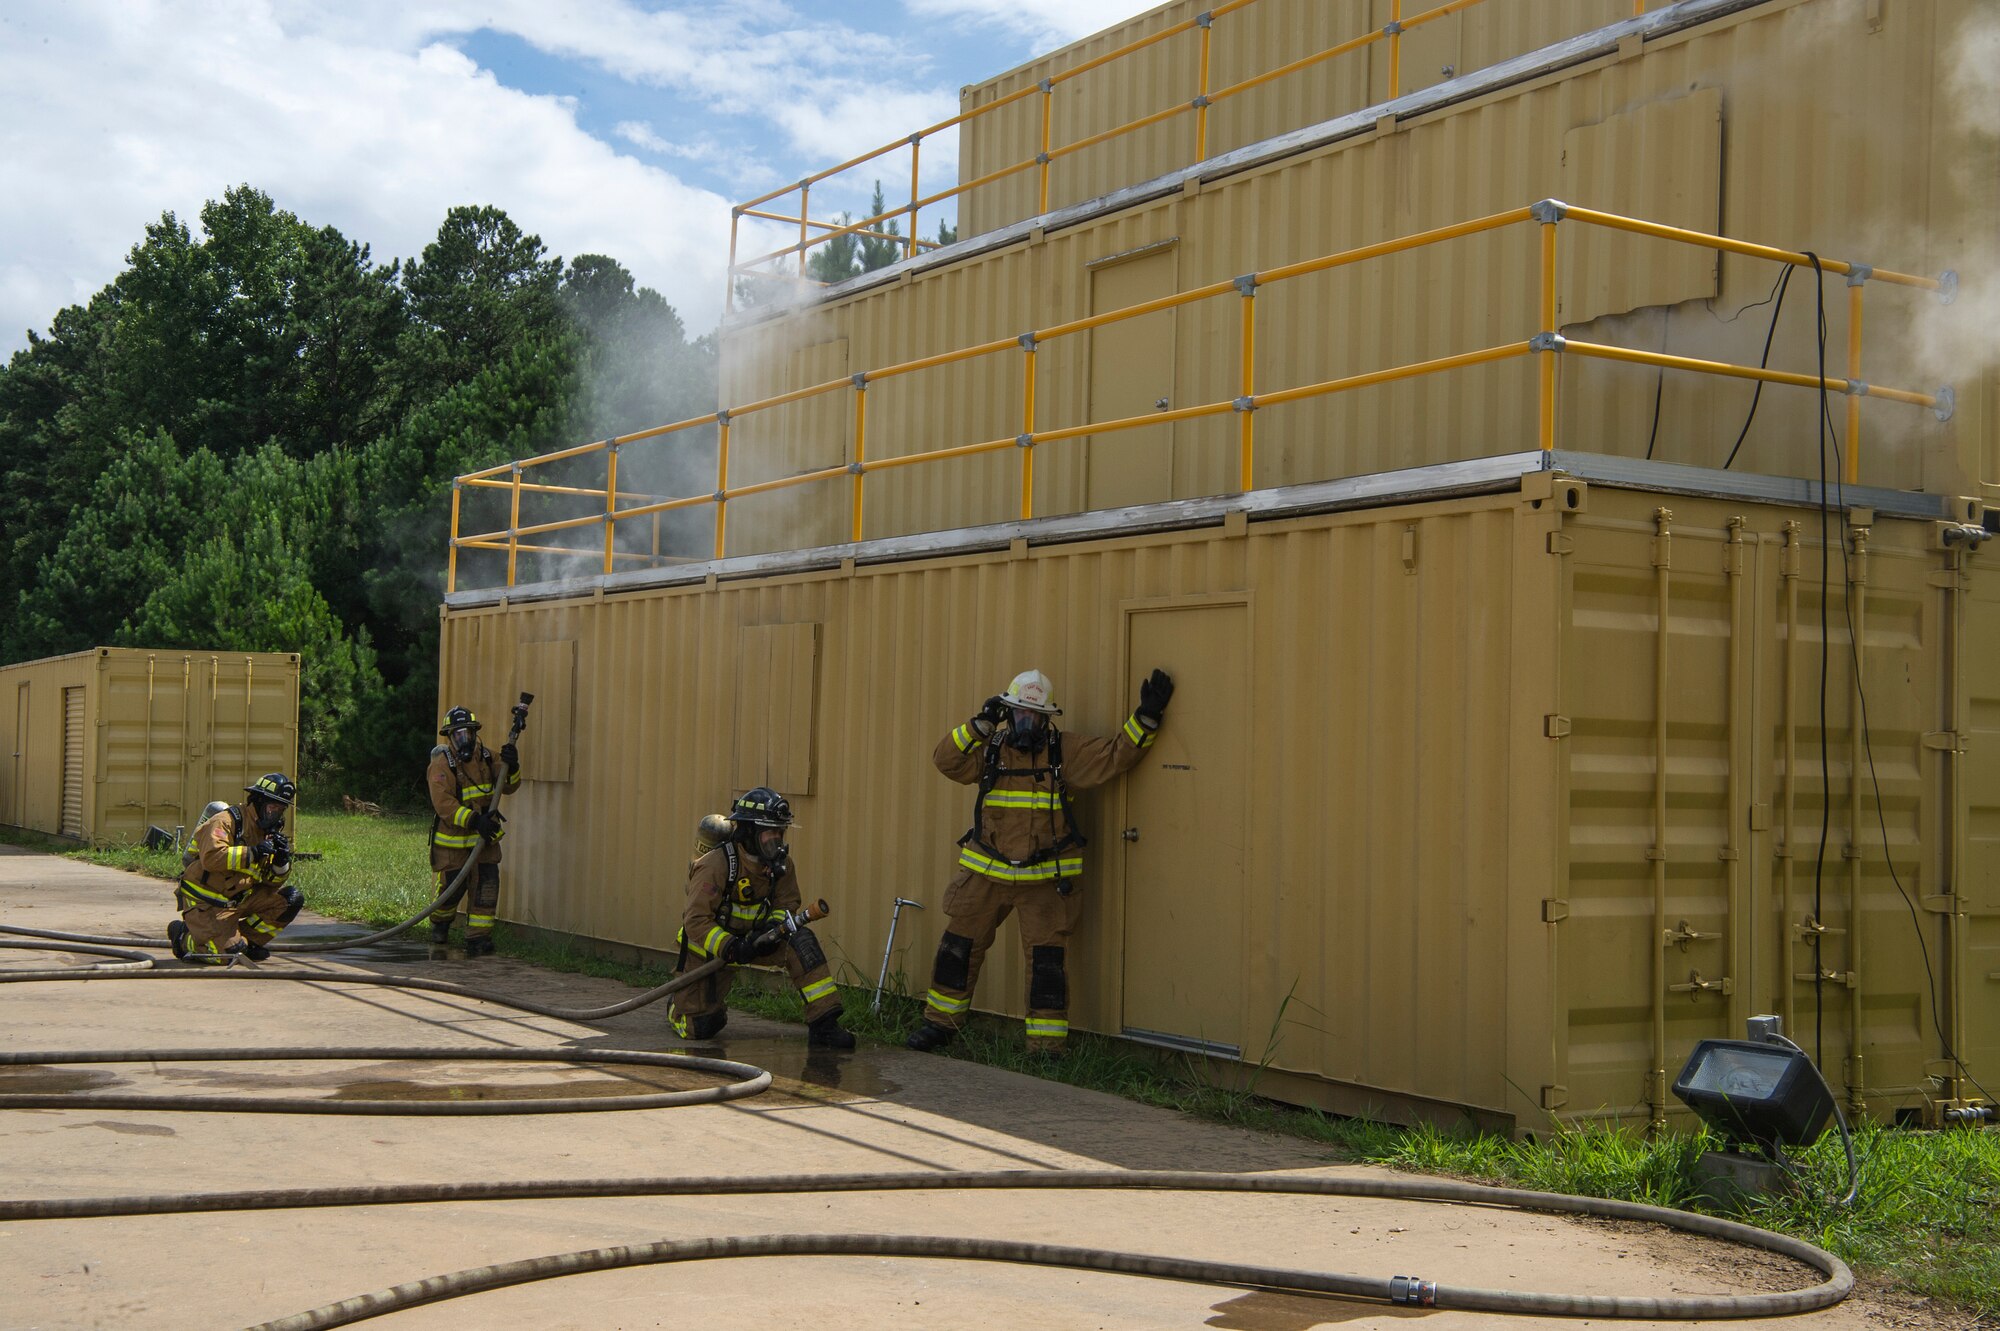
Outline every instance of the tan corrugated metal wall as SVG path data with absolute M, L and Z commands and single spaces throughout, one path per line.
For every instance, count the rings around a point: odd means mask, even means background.
M 1571 202 L 1719 222 L 1726 234 L 1926 273 L 1980 263 L 1994 206 L 1996 148 L 1939 98 L 1975 9 L 1965 0 L 1909 0 L 1873 21 L 1837 0 L 1777 1 L 1369 135 L 762 323 L 726 331 L 722 398 L 730 405 L 801 386 L 789 376 L 797 348 L 841 340 L 850 369 L 882 366 L 1087 315 L 1093 264 L 1145 246 L 1170 246 L 1182 289 L 1522 205 L 1580 183 L 1594 195 Z M 1526 226 L 1262 289 L 1258 297 L 1256 385 L 1261 392 L 1525 338 L 1534 331 L 1535 239 Z M 1258 412 L 1255 484 L 1261 487 L 1504 452 L 1532 446 L 1536 421 L 1533 361 L 1525 358 Z M 1869 286 L 1862 377 L 1926 391 L 1956 379 L 1959 411 L 1949 425 L 1899 403 L 1862 402 L 1864 483 L 1965 494 L 1996 477 L 1995 371 L 1953 351 L 1978 337 L 1940 337 L 1941 306 L 1927 293 Z M 1566 328 L 1572 336 L 1755 364 L 1769 323 L 1775 265 L 1734 256 L 1695 263 L 1670 243 L 1599 233 L 1584 247 L 1566 225 L 1564 310 L 1624 309 L 1634 300 L 1677 299 Z M 1567 357 L 1560 363 L 1560 446 L 1719 467 L 1748 415 L 1752 384 Z M 870 385 L 866 455 L 878 459 L 1017 434 L 1022 428 L 1022 356 L 1014 352 Z M 865 535 L 874 537 L 1009 519 L 1019 511 L 1019 454 L 1010 451 L 870 476 Z M 846 478 L 731 504 L 731 554 L 846 540 L 849 490 Z M 1231 295 L 1177 311 L 1172 373 L 1175 406 L 1232 398 L 1238 391 L 1239 299 Z M 1817 475 L 1816 401 L 1801 389 L 1767 388 L 1736 467 L 1774 474 Z M 832 460 L 821 441 L 808 451 L 800 421 L 827 404 L 802 402 L 738 422 L 731 483 L 794 473 Z M 1171 486 L 1177 497 L 1226 492 L 1236 487 L 1235 421 L 1227 416 L 1160 427 L 1172 438 Z M 1072 335 L 1038 350 L 1038 429 L 1088 420 L 1089 338 Z M 1087 444 L 1055 443 L 1036 450 L 1036 512 L 1072 512 L 1086 505 Z M 1810 276 L 1792 281 L 1771 361 L 1807 373 L 1815 366 Z M 1827 289 L 1829 371 L 1844 374 L 1846 289 L 1834 280 Z M 1612 276 L 1644 270 L 1649 280 L 1614 286 Z M 830 415 L 851 419 L 851 391 Z
M 499 712 L 518 690 L 544 693 L 543 662 L 575 660 L 572 699 L 530 726 L 508 848 L 508 917 L 557 931 L 663 950 L 673 946 L 694 823 L 770 770 L 745 754 L 792 752 L 802 889 L 835 905 L 823 937 L 842 980 L 872 984 L 895 895 L 933 907 L 904 921 L 892 969 L 920 991 L 943 919 L 937 907 L 972 795 L 939 776 L 928 759 L 936 740 L 1017 670 L 1036 665 L 1054 676 L 1073 733 L 1106 733 L 1127 713 L 1138 674 L 1158 664 L 1187 676 L 1159 746 L 1127 781 L 1081 798 L 1091 844 L 1072 970 L 1073 1020 L 1090 1030 L 1143 1030 L 1227 1048 L 1306 1078 L 1283 1092 L 1338 1105 L 1459 1104 L 1537 1126 L 1545 1113 L 1631 1120 L 1699 1035 L 1736 1035 L 1747 1012 L 1777 1007 L 1841 1069 L 1856 1012 L 1864 1065 L 1847 1065 L 1878 1115 L 1914 1102 L 1936 1051 L 1916 934 L 1883 864 L 1868 787 L 1854 817 L 1851 687 L 1838 535 L 1831 560 L 1829 782 L 1818 767 L 1817 512 L 1587 487 L 1535 475 L 1518 494 L 632 593 L 448 612 L 443 627 L 442 700 Z M 1863 653 L 1873 767 L 1902 886 L 1920 900 L 1930 952 L 1991 950 L 1991 931 L 1962 933 L 1927 903 L 1962 824 L 1949 813 L 1930 739 L 1944 725 L 1938 682 L 1957 677 L 1928 524 L 1882 521 L 1866 539 Z M 981 982 L 978 1008 L 1019 1014 L 1026 994 L 1022 954 L 1006 929 Z M 1839 933 L 1814 956 L 1801 940 L 1824 793 L 1832 829 L 1817 920 Z M 1988 1012 L 1971 1021 L 1961 1047 L 1991 1068 L 2000 1034 Z M 565 780 L 545 780 L 536 746 L 559 734 L 574 758 Z M 771 665 L 776 625 L 811 649 Z M 1666 870 L 1667 933 L 1655 934 L 1655 866 Z M 1665 771 L 1665 841 L 1654 829 L 1655 775 Z M 1787 980 L 1818 965 L 1859 983 Z M 761 687 L 749 689 L 743 652 L 759 653 Z M 1652 726 L 1664 699 L 1664 768 Z
M 130 843 L 143 839 L 148 824 L 192 827 L 203 805 L 215 798 L 235 799 L 254 776 L 276 769 L 296 775 L 299 658 L 294 654 L 148 651 L 124 648 L 100 649 L 0 668 L 0 698 L 13 698 L 13 727 L 3 741 L 12 760 L 0 774 L 0 816 L 15 825 L 102 843 Z
M 1475 70 L 1632 15 L 1631 0 L 1485 0 L 1474 7 L 1412 28 L 1402 40 L 1397 91 L 1406 94 Z M 1380 41 L 1220 101 L 1208 113 L 1207 152 L 1212 156 L 1389 99 L 1389 43 Z M 1390 0 L 1260 0 L 1213 20 L 1209 90 L 1214 92 L 1383 28 L 1391 20 Z M 1200 31 L 1190 30 L 1057 85 L 1052 111 L 1051 148 L 1060 148 L 1193 99 L 1199 90 Z M 1061 208 L 1171 171 L 1195 161 L 1195 115 L 1191 112 L 1062 157 L 1050 165 L 1049 207 Z M 1216 7 L 1207 0 L 1176 0 L 961 92 L 961 111 L 970 111 Z M 1031 96 L 969 122 L 961 131 L 960 176 L 968 181 L 1041 152 L 1042 98 Z M 960 236 L 970 236 L 1041 212 L 1039 173 L 1032 168 L 961 195 Z M 1428 0 L 1403 0 L 1404 20 L 1435 7 Z

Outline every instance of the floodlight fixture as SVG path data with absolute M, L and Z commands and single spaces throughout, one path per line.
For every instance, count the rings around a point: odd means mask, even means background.
M 1820 1137 L 1835 1109 L 1831 1092 L 1808 1056 L 1780 1036 L 1756 1040 L 1707 1039 L 1697 1043 L 1672 1088 L 1675 1096 L 1733 1144 L 1751 1144 L 1771 1155 L 1780 1146 L 1807 1146 Z

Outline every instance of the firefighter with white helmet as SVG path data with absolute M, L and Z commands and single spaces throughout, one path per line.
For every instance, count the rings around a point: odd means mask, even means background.
M 708 845 L 691 865 L 680 942 L 680 968 L 719 957 L 735 967 L 775 955 L 804 999 L 809 1047 L 845 1050 L 855 1047 L 855 1038 L 837 1024 L 843 1009 L 826 957 L 811 928 L 801 923 L 788 930 L 776 927 L 785 914 L 799 911 L 803 900 L 785 836 L 794 823 L 790 802 L 773 789 L 759 786 L 737 797 L 726 820 L 712 815 L 702 821 L 699 841 Z M 736 972 L 724 967 L 671 997 L 668 1020 L 682 1039 L 707 1040 L 720 1033 L 728 1018 L 726 1002 Z
M 915 1050 L 933 1050 L 949 1042 L 963 1021 L 985 956 L 1006 916 L 1016 913 L 1028 962 L 1027 1047 L 1032 1052 L 1061 1054 L 1068 1034 L 1066 944 L 1080 916 L 1080 899 L 1072 893 L 1083 868 L 1083 840 L 1070 793 L 1102 784 L 1134 767 L 1155 739 L 1175 686 L 1166 671 L 1155 669 L 1139 686 L 1140 702 L 1116 735 L 1105 737 L 1066 737 L 1053 722 L 1061 714 L 1050 679 L 1038 670 L 1025 671 L 939 742 L 932 759 L 944 776 L 978 788 L 972 828 L 960 839 L 957 869 L 944 894 L 947 925 L 939 943 L 921 1025 L 906 1043 Z
M 259 962 L 268 958 L 268 945 L 303 909 L 303 893 L 285 883 L 294 862 L 284 828 L 286 816 L 296 797 L 296 786 L 284 773 L 272 771 L 244 788 L 247 798 L 240 806 L 212 803 L 190 839 L 175 897 L 183 917 L 168 924 L 168 937 L 175 957 L 191 964 L 227 965 L 240 955 Z
M 521 785 L 520 757 L 514 742 L 504 743 L 497 756 L 477 740 L 481 723 L 470 709 L 458 705 L 447 710 L 438 734 L 446 741 L 432 749 L 427 770 L 427 786 L 435 817 L 430 838 L 430 863 L 439 895 L 469 859 L 482 834 L 487 838 L 472 884 L 462 899 L 466 906 L 465 955 L 469 960 L 494 952 L 492 934 L 500 895 L 500 838 L 504 836 L 503 815 L 491 807 L 501 767 L 506 768 L 502 793 L 512 795 Z M 441 947 L 446 941 L 459 905 L 434 912 L 430 918 L 431 944 Z

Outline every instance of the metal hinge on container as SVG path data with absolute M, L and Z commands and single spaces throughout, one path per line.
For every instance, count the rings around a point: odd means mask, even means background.
M 1556 923 L 1568 918 L 1570 914 L 1569 902 L 1565 899 L 1552 898 L 1541 901 L 1541 918 L 1544 923 Z
M 1546 737 L 1553 738 L 1561 738 L 1569 736 L 1571 732 L 1571 723 L 1569 717 L 1553 713 L 1544 715 L 1544 732 Z
M 1567 1104 L 1567 1088 L 1563 1085 L 1543 1085 L 1540 1089 L 1540 1107 L 1545 1110 L 1553 1110 Z
M 1549 532 L 1546 541 L 1548 553 L 1559 555 L 1570 554 L 1574 552 L 1575 544 L 1573 537 L 1561 532 Z
M 1923 748 L 1960 754 L 1967 752 L 1965 738 L 1956 731 L 1926 732 L 1921 739 Z

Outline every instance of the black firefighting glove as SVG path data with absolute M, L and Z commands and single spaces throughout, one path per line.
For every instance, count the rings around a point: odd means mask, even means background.
M 750 958 L 759 959 L 766 958 L 777 952 L 784 942 L 783 932 L 775 927 L 762 932 L 749 935 L 745 938 L 747 954 Z
M 1172 678 L 1163 670 L 1155 668 L 1139 685 L 1140 701 L 1136 711 L 1141 720 L 1155 727 L 1160 724 L 1175 688 Z
M 272 834 L 267 840 L 274 848 L 269 860 L 271 869 L 279 873 L 287 873 L 292 866 L 291 846 L 286 835 L 280 832 Z
M 499 756 L 510 772 L 519 772 L 519 755 L 517 746 L 510 741 L 502 745 L 499 751 Z
M 971 727 L 982 736 L 990 736 L 1001 722 L 1008 718 L 1010 710 L 1007 700 L 1002 695 L 995 695 L 988 698 L 982 705 L 981 709 L 970 721 Z
M 260 864 L 270 863 L 278 853 L 278 846 L 276 837 L 267 837 L 251 846 L 251 857 L 254 862 Z
M 715 955 L 730 965 L 744 964 L 748 959 L 746 949 L 749 939 L 744 935 L 731 935 L 723 943 Z
M 497 809 L 487 809 L 475 815 L 471 825 L 476 834 L 483 836 L 490 842 L 497 839 L 500 835 L 505 818 Z

